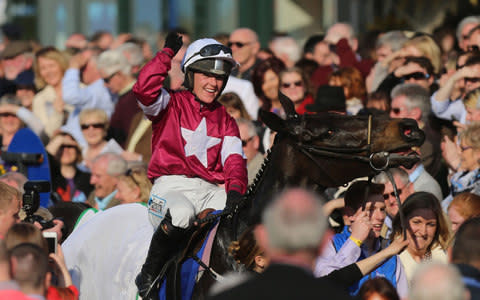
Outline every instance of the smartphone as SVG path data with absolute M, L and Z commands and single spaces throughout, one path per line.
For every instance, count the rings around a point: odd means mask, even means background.
M 43 235 L 47 242 L 48 246 L 49 253 L 57 253 L 57 233 L 55 232 L 43 232 Z

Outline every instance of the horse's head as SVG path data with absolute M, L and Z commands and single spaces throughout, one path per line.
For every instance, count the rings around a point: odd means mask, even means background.
M 297 115 L 290 100 L 282 95 L 281 100 L 287 115 L 286 121 L 274 114 L 262 111 L 260 116 L 267 126 L 278 133 L 277 143 L 285 159 L 282 171 L 291 172 L 286 176 L 296 176 L 302 172 L 316 183 L 325 186 L 338 186 L 354 178 L 373 174 L 380 170 L 392 167 L 403 166 L 410 168 L 419 160 L 418 154 L 412 151 L 412 146 L 420 146 L 424 140 L 424 133 L 418 127 L 416 121 L 409 119 L 391 119 L 379 116 L 357 116 L 353 117 L 334 114 Z

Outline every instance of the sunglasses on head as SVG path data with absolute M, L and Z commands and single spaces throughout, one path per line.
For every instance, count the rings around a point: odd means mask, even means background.
M 301 81 L 295 81 L 297 82 L 288 83 L 284 82 L 283 84 L 282 82 L 282 87 L 285 88 L 290 88 L 292 86 L 298 87 L 302 87 L 303 86 L 303 82 Z
M 231 48 L 234 44 L 237 48 L 241 48 L 251 43 L 249 42 L 230 42 L 230 40 L 227 44 L 227 46 Z
M 221 44 L 211 44 L 205 46 L 191 56 L 188 60 L 184 62 L 184 65 L 187 65 L 187 62 L 198 55 L 202 56 L 203 57 L 208 57 L 212 56 L 217 55 L 222 51 L 227 54 L 227 53 L 231 55 L 232 53 L 232 49 Z
M 105 78 L 103 78 L 103 81 L 108 84 L 112 79 L 118 72 L 115 72 L 109 76 Z
M 91 127 L 95 128 L 96 129 L 103 129 L 105 128 L 105 124 L 103 123 L 94 123 L 90 124 L 81 124 L 81 128 L 82 130 L 86 130 Z
M 464 79 L 465 83 L 468 82 L 472 83 L 476 83 L 480 82 L 480 77 L 465 77 Z
M 242 140 L 242 147 L 245 147 L 254 137 L 253 136 L 251 137 L 246 140 Z
M 405 81 L 412 79 L 417 80 L 425 80 L 429 78 L 430 76 L 431 75 L 420 72 L 415 72 L 413 73 L 407 74 L 402 76 L 402 80 Z
M 125 176 L 126 176 L 132 179 L 132 180 L 138 187 L 139 183 L 138 182 L 135 178 L 134 174 L 136 171 L 130 168 L 129 170 L 128 168 L 125 174 Z
M 384 200 L 388 200 L 390 196 L 395 197 L 395 193 L 393 192 L 385 194 L 383 194 L 383 196 Z M 402 193 L 402 189 L 397 189 L 398 195 L 399 197 Z

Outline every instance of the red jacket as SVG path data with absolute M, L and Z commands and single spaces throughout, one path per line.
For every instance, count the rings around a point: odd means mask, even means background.
M 204 104 L 196 100 L 194 95 L 189 91 L 171 91 L 163 88 L 163 82 L 171 66 L 172 50 L 167 48 L 158 53 L 154 58 L 143 67 L 133 88 L 135 94 L 144 113 L 152 122 L 152 157 L 149 164 L 148 171 L 149 178 L 154 179 L 163 175 L 184 175 L 188 177 L 199 177 L 209 182 L 217 184 L 225 184 L 226 191 L 235 190 L 241 193 L 245 193 L 247 182 L 247 171 L 238 128 L 234 119 L 230 117 L 223 106 L 216 101 L 209 104 Z

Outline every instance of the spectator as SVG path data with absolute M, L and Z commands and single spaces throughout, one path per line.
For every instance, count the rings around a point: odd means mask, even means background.
M 330 51 L 329 45 L 324 39 L 324 35 L 320 35 L 316 34 L 317 35 L 310 36 L 307 40 L 304 45 L 303 52 L 303 58 L 306 59 L 311 60 L 316 62 L 318 66 L 331 66 L 334 62 L 332 53 Z
M 284 63 L 287 68 L 293 67 L 296 62 L 300 59 L 300 48 L 297 42 L 292 37 L 286 36 L 276 37 L 270 42 L 270 48 L 276 57 L 280 59 Z
M 444 262 L 448 261 L 445 251 L 450 237 L 448 223 L 442 211 L 439 201 L 433 194 L 426 192 L 418 192 L 410 195 L 400 207 L 400 211 L 396 216 L 393 222 L 393 227 L 392 238 L 402 236 L 405 229 L 409 243 L 407 247 L 399 256 L 402 264 L 405 270 L 405 274 L 410 284 L 412 283 L 413 274 L 421 262 L 430 260 Z M 402 228 L 401 219 L 401 214 L 405 215 L 406 228 Z
M 65 42 L 65 47 L 66 53 L 70 55 L 74 55 L 80 52 L 86 48 L 88 43 L 87 39 L 85 35 L 81 33 L 72 33 L 67 39 Z
M 229 254 L 234 258 L 237 263 L 244 266 L 247 271 L 258 273 L 262 273 L 268 264 L 268 259 L 265 255 L 263 250 L 258 243 L 255 237 L 255 233 L 254 232 L 255 226 L 250 226 L 241 234 L 238 240 L 231 243 L 228 249 Z
M 106 112 L 96 108 L 86 109 L 81 112 L 79 116 L 80 125 L 84 138 L 88 145 L 82 149 L 82 153 L 83 161 L 80 167 L 83 170 L 88 171 L 92 166 L 91 161 L 101 153 L 112 152 L 119 154 L 124 153 L 122 148 L 114 139 L 110 139 L 107 143 L 106 139 L 109 121 Z
M 470 192 L 479 195 L 480 193 L 480 176 L 478 175 L 480 171 L 480 122 L 476 122 L 467 126 L 460 134 L 460 164 L 456 172 L 452 176 L 450 180 L 451 186 L 451 193 L 443 200 L 442 205 L 445 211 L 446 211 L 454 196 L 462 192 Z
M 323 214 L 320 200 L 314 195 L 304 190 L 298 189 L 291 189 L 280 194 L 264 211 L 262 220 L 263 224 L 258 226 L 255 230 L 255 236 L 260 245 L 271 260 L 271 264 L 267 267 L 263 273 L 246 281 L 238 286 L 223 292 L 210 299 L 317 299 L 320 294 L 327 298 L 348 299 L 348 295 L 334 282 L 327 279 L 315 279 L 311 272 L 311 267 L 321 248 L 322 241 L 326 238 L 325 233 L 327 229 L 327 219 Z
M 35 75 L 35 80 L 37 87 L 40 91 L 35 96 L 33 100 L 32 111 L 42 122 L 45 127 L 45 132 L 48 137 L 52 137 L 55 132 L 65 123 L 67 114 L 73 109 L 70 105 L 66 105 L 63 99 L 62 90 L 62 79 L 68 67 L 68 61 L 64 54 L 55 48 L 51 47 L 45 47 L 36 52 L 34 65 Z
M 222 104 L 225 108 L 227 112 L 230 116 L 236 120 L 242 118 L 242 119 L 251 120 L 250 116 L 246 110 L 240 98 L 237 94 L 232 92 L 222 94 L 217 101 Z
M 472 300 L 475 299 L 479 299 L 480 295 L 480 217 L 474 217 L 464 222 L 458 229 L 455 236 L 451 250 L 450 261 L 457 269 L 461 273 L 464 283 L 470 292 Z
M 256 56 L 260 48 L 260 44 L 256 32 L 248 28 L 238 28 L 231 33 L 229 38 L 228 47 L 232 48 L 232 53 L 233 57 L 240 65 L 237 71 L 233 71 L 232 75 L 236 77 L 252 81 L 252 74 L 254 69 L 259 62 Z
M 250 119 L 256 120 L 258 116 L 259 103 L 259 99 L 255 93 L 253 84 L 250 81 L 238 78 L 230 75 L 226 85 L 222 93 L 233 93 L 237 94 L 244 106 L 249 115 Z
M 393 186 L 388 176 L 384 171 L 374 177 L 373 182 L 384 185 L 383 197 L 385 201 L 386 208 L 385 209 L 386 213 L 386 217 L 384 223 L 382 227 L 381 236 L 386 239 L 390 239 L 393 226 L 393 221 L 398 213 L 399 208 L 397 200 L 394 191 Z M 404 169 L 396 168 L 391 168 L 389 171 L 393 177 L 397 190 L 398 197 L 401 205 L 406 199 L 406 198 L 414 192 L 413 187 L 409 179 L 408 173 Z
M 0 299 L 28 300 L 31 299 L 22 293 L 19 286 L 17 282 L 12 279 L 11 274 L 11 267 L 9 255 L 8 251 L 3 240 L 4 239 L 0 239 Z
M 400 54 L 404 57 L 412 56 L 421 57 L 426 57 L 431 63 L 433 67 L 433 74 L 439 74 L 442 67 L 441 55 L 441 51 L 438 45 L 430 35 L 420 33 L 411 38 L 404 43 Z
M 90 183 L 90 174 L 82 171 L 76 166 L 82 161 L 81 149 L 78 144 L 70 134 L 63 132 L 61 132 L 54 136 L 46 147 L 49 157 L 50 169 L 52 176 L 52 186 L 51 190 L 56 193 L 62 201 L 85 202 L 93 187 Z
M 466 51 L 467 51 L 468 43 L 468 33 L 476 26 L 480 24 L 480 17 L 478 16 L 469 16 L 462 19 L 457 26 L 456 33 L 458 44 L 461 50 Z
M 480 196 L 469 192 L 465 192 L 459 194 L 454 197 L 447 210 L 451 225 L 452 232 L 456 233 L 457 229 L 467 220 L 474 217 L 480 216 Z
M 152 182 L 148 179 L 146 171 L 144 168 L 136 167 L 132 167 L 134 168 L 129 168 L 125 174 L 118 177 L 117 190 L 116 198 L 120 201 L 120 204 L 133 203 L 139 202 L 140 203 L 147 203 L 149 199 L 150 192 L 152 187 Z
M 0 89 L 0 97 L 7 93 L 15 93 L 15 87 L 14 80 L 20 76 L 26 76 L 30 78 L 34 78 L 32 66 L 33 66 L 34 57 L 32 51 L 32 47 L 28 41 L 12 41 L 7 44 L 5 48 L 1 53 L 1 66 L 3 70 L 4 79 L 1 80 Z
M 408 299 L 413 300 L 468 300 L 469 296 L 464 284 L 463 284 L 461 275 L 454 267 L 443 263 L 433 263 L 432 262 L 421 265 L 415 273 L 412 280 L 412 285 Z
M 442 186 L 447 184 L 447 166 L 443 163 L 441 154 L 438 150 L 440 146 L 441 137 L 439 132 L 433 129 L 432 122 L 429 118 L 430 111 L 429 92 L 417 84 L 409 83 L 405 83 L 395 87 L 392 91 L 391 96 L 392 100 L 390 113 L 390 117 L 395 118 L 410 118 L 416 120 L 419 127 L 425 132 L 425 141 L 420 148 L 420 153 L 421 163 L 414 168 L 410 169 L 411 179 L 412 182 L 416 181 L 413 172 L 423 165 L 424 169 Z M 417 173 L 421 173 L 421 169 L 418 169 Z
M 19 214 L 21 206 L 22 196 L 20 192 L 16 189 L 10 186 L 3 182 L 0 182 L 0 220 L 0 238 L 3 239 L 11 226 L 16 223 L 20 222 Z
M 360 71 L 352 67 L 345 67 L 337 70 L 330 74 L 329 79 L 329 86 L 338 86 L 343 88 L 346 101 L 346 111 L 348 115 L 356 115 L 364 107 L 364 103 L 366 95 L 365 83 Z
M 254 85 L 254 90 L 260 101 L 260 107 L 265 110 L 273 112 L 279 115 L 284 115 L 283 108 L 278 98 L 279 84 L 279 73 L 286 68 L 282 61 L 277 58 L 273 57 L 272 58 L 265 60 L 256 65 L 252 75 L 252 81 Z
M 298 114 L 302 114 L 306 113 L 306 106 L 314 102 L 312 94 L 310 88 L 309 80 L 305 76 L 301 69 L 295 67 L 284 69 L 279 75 L 280 83 L 280 91 L 290 99 L 294 103 L 295 109 Z
M 136 77 L 138 73 L 143 66 L 145 62 L 146 61 L 142 51 L 142 48 L 138 45 L 132 42 L 127 42 L 118 47 L 116 50 L 123 54 L 127 60 L 130 66 L 131 67 L 130 72 L 133 77 Z
M 400 300 L 400 299 L 395 288 L 386 278 L 382 277 L 375 277 L 366 281 L 361 287 L 359 293 L 359 298 L 363 300 L 379 300 L 377 299 L 386 300 Z
M 90 183 L 94 186 L 94 190 L 87 199 L 87 203 L 98 210 L 104 210 L 120 204 L 120 200 L 116 198 L 118 178 L 118 176 L 126 173 L 127 169 L 127 165 L 125 160 L 117 154 L 107 152 L 99 155 L 92 161 L 91 176 Z
M 104 82 L 112 94 L 118 95 L 118 99 L 113 113 L 110 119 L 110 125 L 109 127 L 111 135 L 122 147 L 125 145 L 127 135 L 130 129 L 132 119 L 136 113 L 141 110 L 135 100 L 136 99 L 133 93 L 132 88 L 136 81 L 131 72 L 131 66 L 122 52 L 115 50 L 104 51 L 98 58 L 97 65 Z
M 328 274 L 332 271 L 346 266 L 366 258 L 379 251 L 381 246 L 381 229 L 386 216 L 385 211 L 385 203 L 382 195 L 384 187 L 378 184 L 370 184 L 366 181 L 356 181 L 350 185 L 346 192 L 344 197 L 345 205 L 343 212 L 344 216 L 351 225 L 346 225 L 341 233 L 334 235 L 331 242 L 327 244 L 326 248 L 317 261 L 315 268 L 315 275 L 320 276 Z M 382 276 L 387 278 L 396 288 L 401 296 L 406 295 L 407 291 L 407 284 L 402 266 L 398 258 L 393 256 L 378 266 L 374 271 L 375 276 Z M 369 275 L 364 277 L 349 288 L 350 293 L 354 295 L 358 293 L 361 285 L 372 275 Z
M 263 155 L 259 151 L 260 143 L 260 139 L 257 133 L 255 125 L 251 121 L 241 118 L 236 120 L 239 128 L 240 136 L 242 141 L 242 145 L 243 151 L 247 159 L 247 163 L 248 185 L 252 184 L 264 160 Z
M 16 89 L 15 92 L 16 97 L 21 100 L 21 105 L 27 109 L 31 111 L 34 97 L 37 92 L 34 82 L 34 77 L 27 74 L 28 73 L 23 73 L 18 76 L 14 81 Z
M 101 51 L 105 51 L 108 50 L 114 41 L 114 37 L 113 36 L 110 32 L 103 30 L 99 30 L 93 34 L 89 40 L 89 47 L 91 47 L 101 49 Z
M 80 112 L 84 109 L 90 109 L 97 108 L 104 111 L 109 119 L 114 109 L 114 104 L 111 96 L 103 80 L 97 67 L 98 52 L 90 49 L 88 49 L 72 57 L 69 62 L 69 67 L 65 73 L 62 82 L 62 93 L 64 101 L 74 107 L 73 111 L 69 114 L 66 124 L 61 130 L 69 131 L 82 148 L 87 146 L 83 133 L 80 127 L 79 118 Z

